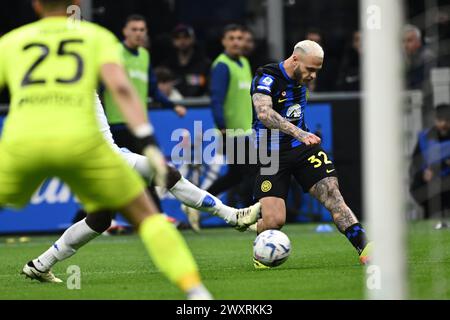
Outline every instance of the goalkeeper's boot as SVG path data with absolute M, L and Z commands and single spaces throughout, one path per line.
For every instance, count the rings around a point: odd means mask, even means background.
M 269 269 L 272 267 L 265 265 L 254 258 L 253 257 L 253 262 L 254 268 L 258 270 Z
M 52 270 L 49 270 L 45 272 L 39 271 L 35 266 L 32 261 L 29 261 L 23 268 L 21 274 L 23 274 L 28 278 L 42 282 L 53 283 L 62 283 L 63 281 L 55 276 L 51 271 Z
M 373 242 L 369 242 L 365 247 L 359 256 L 359 260 L 362 265 L 367 265 L 371 263 L 372 254 L 373 248 Z
M 199 286 L 190 290 L 189 291 L 187 294 L 187 299 L 190 300 L 213 300 L 213 296 L 211 294 L 203 285 L 199 285 Z
M 181 207 L 182 211 L 187 215 L 190 226 L 192 227 L 193 231 L 198 232 L 202 231 L 201 230 L 200 223 L 200 211 L 197 210 L 189 207 L 183 204 Z
M 257 203 L 247 208 L 241 209 L 237 209 L 235 215 L 236 213 L 236 219 L 237 223 L 235 227 L 238 231 L 242 232 L 246 231 L 249 227 L 257 222 L 260 217 L 261 209 L 261 204 L 262 203 L 258 202 Z

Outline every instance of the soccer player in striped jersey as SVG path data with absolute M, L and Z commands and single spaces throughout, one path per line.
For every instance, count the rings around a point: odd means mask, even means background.
M 344 200 L 340 192 L 336 169 L 332 161 L 320 145 L 321 139 L 308 131 L 305 116 L 305 110 L 307 103 L 307 84 L 314 80 L 322 67 L 324 56 L 323 49 L 315 42 L 307 40 L 298 43 L 295 47 L 292 55 L 286 60 L 279 63 L 269 64 L 258 69 L 252 83 L 251 93 L 254 107 L 257 117 L 254 122 L 258 148 L 265 138 L 273 142 L 272 154 L 278 153 L 279 168 L 276 174 L 270 175 L 264 175 L 262 169 L 256 179 L 254 192 L 256 200 L 260 200 L 262 207 L 262 219 L 251 228 L 259 233 L 269 229 L 281 229 L 286 222 L 286 212 L 285 201 L 286 200 L 292 175 L 305 191 L 309 193 L 320 201 L 331 213 L 333 219 L 339 231 L 345 235 L 358 252 L 361 264 L 365 264 L 369 261 L 371 244 L 366 239 L 365 230 Z M 255 268 L 265 268 L 259 262 L 255 260 Z

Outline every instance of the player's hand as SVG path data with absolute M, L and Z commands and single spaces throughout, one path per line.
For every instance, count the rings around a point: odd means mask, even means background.
M 156 144 L 152 144 L 147 146 L 143 151 L 144 154 L 147 158 L 149 162 L 151 168 L 154 172 L 154 182 L 156 186 L 162 187 L 166 187 L 167 183 L 167 178 L 168 172 L 167 163 L 164 156 L 159 149 Z
M 298 140 L 302 142 L 306 145 L 308 146 L 311 145 L 319 145 L 321 142 L 321 138 L 320 138 L 314 134 L 306 132 L 303 132 L 301 136 L 300 136 Z
M 176 105 L 174 108 L 174 110 L 179 117 L 183 117 L 187 114 L 187 110 L 186 107 L 185 107 L 181 105 Z

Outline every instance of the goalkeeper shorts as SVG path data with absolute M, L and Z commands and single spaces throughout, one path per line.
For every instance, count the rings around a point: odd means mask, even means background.
M 100 134 L 93 137 L 61 138 L 50 139 L 46 140 L 0 141 L 0 206 L 8 206 L 18 208 L 25 206 L 33 194 L 39 187 L 45 178 L 58 177 L 66 183 L 82 203 L 88 212 L 95 212 L 101 210 L 116 210 L 122 208 L 141 194 L 144 190 L 144 181 L 106 141 Z

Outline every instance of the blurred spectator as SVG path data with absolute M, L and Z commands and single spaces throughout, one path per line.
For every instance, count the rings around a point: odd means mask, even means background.
M 355 31 L 352 36 L 351 46 L 346 53 L 342 62 L 337 79 L 337 89 L 340 91 L 360 91 L 360 75 L 361 43 L 361 35 L 360 31 Z
M 225 144 L 224 149 L 226 152 L 226 144 L 233 143 L 235 148 L 234 152 L 234 158 L 228 159 L 229 163 L 228 170 L 225 176 L 219 177 L 207 191 L 214 195 L 218 195 L 234 186 L 253 181 L 256 168 L 247 164 L 238 164 L 237 158 L 241 156 L 237 154 L 237 145 L 245 142 L 246 147 L 245 150 L 249 150 L 250 138 L 252 132 L 253 112 L 251 98 L 249 92 L 252 80 L 251 68 L 247 58 L 242 55 L 243 50 L 243 27 L 238 25 L 229 25 L 225 27 L 222 39 L 222 44 L 224 48 L 224 52 L 217 57 L 213 63 L 211 75 L 211 97 L 212 101 L 213 115 L 217 128 L 221 131 L 224 136 Z M 240 195 L 244 206 L 248 206 L 252 204 L 252 188 L 245 188 L 245 193 Z M 230 133 L 229 130 L 240 130 L 241 132 Z M 245 152 L 247 157 L 249 152 Z
M 421 132 L 418 138 L 418 142 L 414 151 L 410 171 L 411 183 L 410 190 L 413 197 L 424 210 L 426 219 L 438 213 L 444 215 L 445 211 L 450 209 L 450 104 L 441 104 L 435 110 L 435 115 L 434 126 Z
M 438 52 L 438 67 L 450 67 L 450 44 L 449 46 L 450 38 L 450 12 L 442 10 L 438 12 L 437 22 L 438 38 L 438 43 L 439 47 Z
M 260 47 L 262 46 L 257 45 L 253 31 L 247 27 L 243 27 L 243 40 L 242 55 L 246 57 L 249 61 L 252 70 L 252 74 L 254 74 L 257 68 L 258 68 L 271 62 L 265 53 L 265 50 Z
M 199 48 L 196 44 L 195 34 L 193 28 L 189 26 L 180 24 L 181 25 L 176 26 L 172 34 L 172 41 L 175 51 L 160 65 L 162 65 L 170 69 L 176 77 L 176 87 L 183 96 L 192 97 L 201 96 L 207 94 L 208 84 L 208 76 L 211 63 L 210 61 Z
M 147 26 L 145 18 L 140 15 L 131 15 L 126 20 L 123 30 L 124 40 L 117 49 L 119 50 L 123 59 L 125 69 L 129 77 L 131 82 L 138 94 L 147 115 L 148 96 L 152 97 L 155 101 L 161 103 L 163 107 L 173 109 L 180 117 L 185 115 L 187 109 L 183 106 L 174 104 L 158 89 L 157 82 L 151 64 L 151 57 L 149 53 L 143 46 L 148 39 Z M 107 118 L 110 125 L 112 135 L 117 145 L 126 148 L 135 153 L 139 152 L 139 142 L 126 124 L 122 114 L 110 91 L 106 89 L 103 93 L 103 100 Z M 157 195 L 154 186 L 150 186 L 149 190 L 160 210 L 162 212 L 161 206 Z
M 424 47 L 422 43 L 422 37 L 421 32 L 415 25 L 405 25 L 403 32 L 403 41 L 406 63 L 406 85 L 407 89 L 423 89 L 429 79 L 431 65 L 437 56 L 429 49 Z
M 308 29 L 305 35 L 305 40 L 310 40 L 322 45 L 322 36 L 319 30 L 315 28 L 311 28 L 309 29 Z
M 172 72 L 168 68 L 164 67 L 158 67 L 154 69 L 157 80 L 159 90 L 172 101 L 179 101 L 183 99 L 183 97 L 179 91 L 175 87 L 176 79 Z
M 123 57 L 125 67 L 132 83 L 138 92 L 144 106 L 147 106 L 147 100 L 149 96 L 159 103 L 165 108 L 173 109 L 179 116 L 185 116 L 186 110 L 184 106 L 173 104 L 158 88 L 156 78 L 151 63 L 151 54 L 143 47 L 151 42 L 148 36 L 147 24 L 145 18 L 140 15 L 130 15 L 126 20 L 123 30 L 124 40 L 119 49 Z M 111 130 L 116 141 L 120 145 L 121 143 L 128 144 L 134 139 L 134 135 L 130 132 L 124 124 L 123 118 L 114 100 L 108 91 L 104 91 L 103 99 L 108 120 L 111 125 Z

